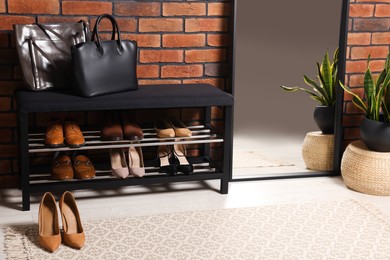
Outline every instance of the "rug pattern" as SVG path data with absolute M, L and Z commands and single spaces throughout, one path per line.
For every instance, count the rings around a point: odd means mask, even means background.
M 242 208 L 192 212 L 88 221 L 83 223 L 87 238 L 85 247 L 81 250 L 76 250 L 63 245 L 54 253 L 49 253 L 41 249 L 37 241 L 37 226 L 9 227 L 5 239 L 5 252 L 9 259 L 148 259 L 339 259 L 390 259 L 390 223 L 381 213 L 371 206 L 354 201 L 346 201 L 336 202 L 327 202 L 290 205 L 267 206 L 254 208 Z

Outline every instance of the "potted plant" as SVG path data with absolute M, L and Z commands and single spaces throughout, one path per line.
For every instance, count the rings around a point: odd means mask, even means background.
M 360 127 L 361 138 L 368 148 L 375 151 L 382 152 L 390 152 L 390 115 L 389 111 L 390 107 L 390 53 L 389 51 L 384 68 L 376 79 L 372 75 L 369 65 L 370 59 L 370 55 L 368 58 L 367 68 L 364 77 L 364 82 L 363 86 L 364 90 L 364 94 L 363 98 L 351 91 L 350 88 L 340 83 L 341 87 L 347 92 L 352 95 L 352 101 L 355 106 L 365 112 L 365 116 L 362 121 Z
M 334 117 L 335 111 L 334 107 L 336 100 L 336 91 L 338 67 L 338 54 L 339 52 L 337 48 L 333 56 L 333 62 L 330 61 L 328 51 L 325 55 L 321 64 L 317 63 L 317 71 L 318 73 L 317 78 L 318 82 L 304 75 L 304 82 L 313 89 L 310 89 L 298 87 L 292 87 L 280 86 L 285 90 L 291 92 L 299 91 L 303 91 L 307 93 L 311 98 L 321 104 L 317 105 L 314 111 L 314 119 L 317 125 L 323 134 L 334 134 Z

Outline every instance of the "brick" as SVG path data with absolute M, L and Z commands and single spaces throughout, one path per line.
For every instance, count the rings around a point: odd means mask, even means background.
M 0 111 L 5 111 L 7 112 L 11 110 L 12 109 L 12 105 L 11 98 L 9 97 L 0 97 Z
M 149 63 L 168 62 L 183 62 L 183 51 L 181 50 L 141 50 L 140 53 L 140 57 L 139 59 L 141 63 Z
M 16 113 L 2 113 L 0 114 L 0 118 L 1 126 L 4 127 L 16 127 L 17 125 L 17 118 Z
M 18 146 L 16 145 L 4 144 L 0 144 L 0 155 L 2 155 L 4 157 L 16 157 L 18 154 Z
M 163 3 L 163 16 L 202 16 L 206 15 L 206 4 L 204 3 Z
M 363 31 L 377 32 L 384 31 L 389 31 L 390 29 L 390 19 L 386 18 L 371 18 L 363 19 L 355 18 L 354 20 L 353 27 L 354 31 L 358 31 L 356 32 Z
M 354 105 L 352 102 L 348 101 L 345 103 L 346 109 L 346 113 L 349 114 L 363 114 L 364 112 Z
M 214 86 L 220 89 L 223 89 L 224 85 L 224 79 L 220 78 L 208 78 L 204 79 L 187 79 L 183 80 L 183 83 L 186 84 L 209 84 Z
M 153 2 L 146 2 L 148 3 L 140 2 L 117 2 L 119 3 L 115 3 L 114 10 L 114 14 L 121 16 L 160 16 L 161 12 L 161 3 Z
M 25 87 L 24 83 L 21 81 L 16 81 L 12 80 L 14 81 L 0 81 L 0 95 L 13 95 L 15 90 L 17 89 L 21 89 Z
M 182 78 L 197 77 L 201 77 L 203 74 L 203 66 L 201 65 L 183 65 L 179 66 L 168 65 L 161 67 L 161 78 Z
M 364 73 L 366 70 L 367 66 L 367 62 L 365 61 L 347 61 L 346 64 L 346 73 Z
M 118 24 L 120 32 L 135 32 L 137 29 L 137 21 L 136 19 L 126 18 L 116 18 L 116 20 Z M 112 26 L 111 22 L 107 19 L 103 19 L 99 25 L 99 32 L 102 31 L 107 31 L 111 32 L 112 30 Z M 90 27 L 91 31 L 92 31 L 97 19 L 98 18 L 92 18 L 90 22 Z
M 158 34 L 122 34 L 122 39 L 132 40 L 137 42 L 138 47 L 160 47 L 161 45 L 161 36 Z
M 209 3 L 208 6 L 208 16 L 229 16 L 231 12 L 231 5 L 228 3 Z
M 139 84 L 142 85 L 147 85 L 170 84 L 181 84 L 181 80 L 164 79 L 157 79 L 155 80 L 139 80 Z
M 352 75 L 350 76 L 348 86 L 351 87 L 358 87 L 363 86 L 364 82 L 364 74 L 358 74 L 356 75 Z
M 383 69 L 385 64 L 385 60 L 374 60 L 370 62 L 370 66 L 372 73 L 379 72 L 381 72 Z
M 375 10 L 375 16 L 378 17 L 390 17 L 390 5 L 388 4 L 377 4 Z
M 186 19 L 185 31 L 188 32 L 206 32 L 208 31 L 213 32 L 224 31 L 224 32 L 228 30 L 228 20 L 225 18 L 189 18 L 191 19 Z
M 34 17 L 24 16 L 2 16 L 0 19 L 0 30 L 13 30 L 13 24 L 28 24 L 36 22 Z
M 39 16 L 38 18 L 38 22 L 43 23 L 54 23 L 73 22 L 78 22 L 81 20 L 88 22 L 88 17 L 84 16 L 74 16 L 70 17 L 60 16 Z
M 390 43 L 390 32 L 384 32 L 382 33 L 373 33 L 372 36 L 372 43 L 375 44 L 384 44 L 386 45 Z
M 149 18 L 143 18 L 139 19 L 139 31 L 142 32 L 175 32 L 182 31 L 183 29 L 183 20 L 178 18 L 153 18 L 147 19 Z
M 140 78 L 158 78 L 159 76 L 159 66 L 157 65 L 137 65 L 137 77 Z
M 0 173 L 2 174 L 11 173 L 12 169 L 12 161 L 8 159 L 1 159 L 0 162 Z M 1 177 L 3 177 L 2 175 Z
M 0 13 L 5 13 L 6 11 L 5 0 L 0 0 Z
M 13 134 L 11 129 L 0 129 L 0 143 L 11 143 L 13 140 Z
M 112 12 L 112 3 L 107 2 L 87 1 L 65 1 L 63 2 L 62 3 L 62 13 L 64 14 L 75 15 L 101 15 L 99 14 L 107 13 L 111 14 Z
M 231 38 L 229 34 L 208 34 L 207 37 L 207 44 L 210 46 L 229 46 L 230 44 Z
M 374 9 L 375 5 L 371 4 L 351 4 L 350 7 L 349 16 L 352 17 L 372 17 L 374 13 Z
M 23 14 L 59 14 L 60 8 L 59 1 L 57 0 L 36 0 L 32 1 L 20 0 L 8 0 L 8 12 L 10 13 Z
M 345 128 L 344 131 L 344 139 L 348 140 L 349 139 L 359 139 L 360 137 L 360 128 L 356 127 L 352 128 Z
M 229 74 L 229 64 L 227 63 L 217 63 L 213 64 L 205 64 L 205 75 L 208 76 L 228 76 Z
M 9 45 L 9 33 L 5 32 L 0 32 L 0 47 L 3 48 L 8 47 Z
M 364 116 L 362 115 L 350 115 L 348 116 L 344 116 L 342 121 L 342 125 L 345 126 L 349 127 L 353 126 L 357 127 L 360 126 L 361 120 L 362 120 Z
M 356 2 L 364 2 L 379 3 L 386 3 L 384 2 L 390 3 L 390 0 L 368 0 L 370 1 L 366 0 L 356 0 Z
M 163 47 L 201 47 L 205 46 L 205 38 L 206 38 L 205 34 L 166 34 L 162 36 L 162 39 Z
M 370 47 L 352 47 L 351 50 L 351 59 L 367 59 L 369 55 L 370 55 L 372 59 L 379 58 L 385 58 L 389 52 L 389 48 L 386 46 L 372 46 Z
M 224 49 L 209 49 L 205 50 L 186 50 L 185 53 L 185 62 L 188 63 L 210 62 L 221 62 L 226 60 L 226 50 Z
M 10 65 L 15 64 L 19 64 L 18 56 L 17 53 L 16 49 L 0 49 L 0 64 L 8 64 Z
M 370 45 L 371 39 L 371 34 L 369 33 L 348 33 L 348 41 L 347 39 L 348 45 Z
M 13 70 L 12 66 L 6 65 L 0 65 L 0 79 L 10 80 L 13 79 Z

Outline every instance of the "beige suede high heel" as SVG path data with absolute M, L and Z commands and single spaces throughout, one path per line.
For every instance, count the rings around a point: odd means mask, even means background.
M 118 148 L 116 149 L 110 149 L 111 173 L 115 176 L 119 178 L 126 179 L 129 175 L 129 169 L 126 160 L 124 152 L 122 148 Z
M 59 205 L 62 220 L 63 228 L 64 233 L 63 234 L 64 243 L 68 244 L 70 246 L 75 248 L 80 249 L 84 246 L 85 240 L 85 235 L 82 226 L 78 209 L 73 194 L 66 190 L 63 194 L 60 200 Z
M 53 252 L 58 249 L 58 248 L 61 243 L 61 237 L 60 232 L 58 215 L 55 198 L 50 192 L 46 192 L 43 196 L 40 203 L 38 217 L 39 235 L 38 239 L 41 246 L 48 250 L 49 252 Z
M 145 171 L 144 164 L 143 155 L 141 147 L 129 147 L 128 155 L 129 161 L 129 171 L 131 175 L 138 177 L 142 177 L 145 175 Z

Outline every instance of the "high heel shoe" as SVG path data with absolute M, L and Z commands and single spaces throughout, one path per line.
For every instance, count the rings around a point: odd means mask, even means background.
M 58 215 L 55 198 L 50 192 L 46 192 L 43 196 L 40 203 L 38 217 L 39 235 L 38 239 L 41 246 L 48 250 L 48 251 L 53 252 L 58 248 L 61 243 L 61 238 L 59 224 Z
M 141 147 L 129 147 L 128 155 L 129 161 L 129 170 L 130 174 L 134 176 L 141 177 L 145 175 L 145 171 L 143 157 L 142 151 Z
M 157 136 L 157 137 L 162 138 L 171 138 L 175 137 L 175 132 L 172 125 L 166 120 L 164 118 L 160 118 L 156 121 L 155 126 L 155 128 Z
M 166 145 L 158 146 L 159 169 L 160 174 L 161 173 L 165 173 L 171 175 L 176 175 L 177 173 L 176 165 L 174 162 L 172 154 L 171 147 Z
M 125 157 L 123 150 L 124 149 L 118 148 L 114 149 L 110 149 L 110 153 L 111 169 L 112 175 L 117 176 L 115 177 L 126 179 L 129 175 L 129 170 Z
M 182 144 L 175 144 L 173 149 L 176 162 L 177 166 L 177 171 L 186 174 L 192 174 L 193 170 L 193 165 L 190 163 L 188 161 L 186 157 L 186 149 L 184 145 Z
M 63 194 L 60 200 L 59 205 L 63 225 L 63 229 L 64 233 L 63 234 L 64 242 L 70 246 L 78 249 L 82 248 L 85 242 L 85 235 L 82 226 L 78 209 L 74 198 L 72 194 L 68 191 L 63 193 Z
M 177 118 L 173 117 L 172 117 L 168 119 L 170 120 L 169 121 L 172 126 L 174 130 L 175 136 L 178 137 L 188 137 L 192 136 L 192 133 L 182 121 Z

